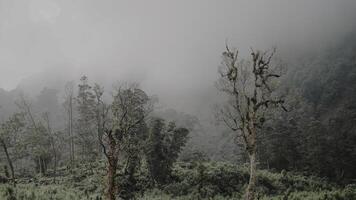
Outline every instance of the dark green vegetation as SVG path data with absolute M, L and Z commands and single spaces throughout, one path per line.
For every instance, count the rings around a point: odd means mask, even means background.
M 140 171 L 135 174 L 137 191 L 132 194 L 138 199 L 241 199 L 248 181 L 249 175 L 247 169 L 242 167 L 222 162 L 198 162 L 196 163 L 176 163 L 172 171 L 171 180 L 169 183 L 156 186 L 152 183 L 151 179 L 147 171 Z M 34 177 L 21 180 L 15 188 L 11 185 L 5 184 L 1 186 L 0 192 L 2 199 L 21 199 L 25 200 L 40 199 L 103 199 L 105 177 L 104 171 L 104 163 L 102 162 L 95 166 L 82 165 L 73 170 L 59 169 L 59 174 L 56 185 L 53 183 L 53 179 L 48 177 Z M 294 200 L 311 199 L 332 199 L 347 200 L 356 198 L 356 187 L 351 185 L 347 187 L 343 188 L 316 177 L 308 177 L 295 173 L 288 172 L 276 173 L 272 173 L 266 170 L 259 170 L 257 174 L 258 178 L 257 189 L 257 196 L 261 199 L 290 199 Z M 118 176 L 120 177 L 120 187 L 125 185 L 122 169 Z
M 310 59 L 306 59 L 303 63 L 293 67 L 293 68 L 286 77 L 283 93 L 289 94 L 289 104 L 291 111 L 286 113 L 282 113 L 273 123 L 266 127 L 265 132 L 266 138 L 261 140 L 260 159 L 263 168 L 270 168 L 280 170 L 284 169 L 289 170 L 302 171 L 317 175 L 342 184 L 354 183 L 356 179 L 356 108 L 355 104 L 356 94 L 356 40 L 355 36 L 350 36 L 344 40 L 338 45 L 328 50 L 321 55 Z
M 154 110 L 155 98 L 147 94 L 135 84 L 122 84 L 107 92 L 99 84 L 92 84 L 84 75 L 76 88 L 75 83 L 68 83 L 62 95 L 55 90 L 45 88 L 37 98 L 29 98 L 16 91 L 6 92 L 0 90 L 0 102 L 2 106 L 2 119 L 0 132 L 1 160 L 2 170 L 0 176 L 0 199 L 18 200 L 23 199 L 137 199 L 243 199 L 250 177 L 249 161 L 250 153 L 241 139 L 236 137 L 240 131 L 201 121 L 197 117 L 171 110 Z M 253 195 L 255 199 L 292 199 L 349 200 L 356 199 L 356 105 L 356 38 L 352 36 L 321 54 L 290 64 L 287 69 L 287 73 L 279 79 L 278 86 L 272 94 L 283 98 L 283 109 L 270 109 L 257 118 L 253 125 L 256 129 L 255 147 L 256 183 Z M 58 100 L 60 95 L 64 96 L 65 100 Z

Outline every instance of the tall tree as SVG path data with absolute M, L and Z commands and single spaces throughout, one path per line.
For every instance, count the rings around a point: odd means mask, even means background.
M 57 169 L 58 164 L 58 160 L 59 152 L 57 148 L 58 144 L 57 143 L 58 139 L 57 139 L 55 134 L 52 128 L 50 121 L 49 115 L 47 112 L 43 114 L 43 118 L 45 122 L 48 136 L 51 148 L 51 150 L 53 157 L 54 162 L 53 163 L 53 177 L 54 182 L 56 181 Z
M 153 120 L 151 129 L 150 130 L 146 148 L 146 158 L 148 166 L 149 171 L 153 180 L 160 184 L 164 184 L 168 182 L 174 162 L 178 159 L 179 155 L 186 143 L 188 139 L 188 135 L 189 131 L 185 128 L 177 128 L 174 122 L 170 122 L 167 126 L 162 119 L 157 118 Z
M 27 128 L 29 132 L 26 136 L 27 141 L 26 145 L 30 150 L 30 154 L 35 162 L 37 172 L 45 176 L 47 169 L 48 165 L 53 155 L 51 155 L 50 151 L 51 145 L 50 138 L 46 129 L 46 128 L 40 120 L 37 120 L 35 115 L 32 111 L 31 104 L 25 98 L 22 94 L 20 100 L 17 104 L 24 114 L 27 119 L 28 124 Z
M 17 145 L 13 142 L 16 141 L 17 134 L 22 130 L 25 124 L 24 125 L 23 114 L 21 113 L 14 113 L 8 120 L 2 124 L 1 123 L 0 136 L 0 144 L 2 147 L 6 156 L 7 161 L 11 172 L 11 179 L 14 185 L 16 183 L 15 180 L 15 173 L 14 169 L 13 160 L 10 155 L 9 150 L 10 147 L 15 145 Z
M 245 199 L 249 200 L 253 200 L 255 196 L 256 178 L 256 169 L 257 135 L 260 129 L 268 118 L 266 114 L 268 110 L 274 109 L 280 106 L 285 109 L 283 105 L 284 101 L 272 93 L 276 88 L 276 83 L 275 79 L 279 78 L 281 74 L 278 74 L 276 65 L 272 65 L 272 59 L 276 50 L 262 52 L 251 50 L 251 61 L 245 61 L 239 59 L 237 50 L 231 51 L 227 45 L 226 50 L 223 54 L 223 60 L 222 65 L 219 71 L 221 77 L 217 83 L 218 89 L 227 95 L 227 102 L 218 109 L 218 116 L 230 129 L 238 134 L 243 139 L 250 162 L 250 177 L 248 186 L 245 195 Z
M 129 85 L 125 84 L 116 88 L 116 89 L 113 95 L 113 101 L 110 107 L 110 112 L 107 112 L 112 116 L 107 118 L 103 125 L 104 129 L 103 135 L 100 139 L 104 154 L 108 160 L 107 181 L 108 181 L 106 195 L 109 200 L 114 200 L 119 191 L 116 182 L 116 173 L 119 156 L 123 153 L 124 146 L 128 144 L 131 137 L 138 133 L 134 130 L 141 130 L 140 127 L 145 124 L 145 119 L 152 107 L 150 103 L 150 99 L 144 91 L 138 88 L 136 84 Z
M 74 139 L 73 128 L 73 121 L 74 123 L 73 116 L 73 111 L 75 102 L 74 91 L 74 83 L 72 82 L 68 82 L 65 86 L 65 99 L 64 104 L 63 104 L 67 114 L 67 120 L 68 120 L 67 124 L 68 134 L 69 144 L 69 148 L 70 152 L 69 153 L 71 166 L 73 166 L 75 159 L 74 149 L 75 149 Z
M 84 76 L 80 80 L 81 82 L 78 86 L 77 107 L 78 111 L 77 130 L 77 141 L 80 148 L 80 153 L 83 158 L 87 160 L 92 160 L 98 157 L 98 150 L 96 145 L 97 143 L 95 119 L 96 114 L 95 113 L 95 96 L 91 87 L 88 82 L 88 77 Z
M 94 103 L 95 109 L 94 107 L 95 115 L 95 119 L 97 131 L 97 147 L 99 152 L 102 152 L 102 149 L 100 141 L 101 141 L 104 133 L 105 123 L 106 120 L 107 122 L 108 112 L 110 111 L 110 107 L 105 103 L 103 98 L 104 92 L 104 88 L 99 85 L 100 84 L 95 84 L 93 89 L 95 98 L 95 105 Z
M 164 161 L 166 157 L 164 149 L 164 137 L 163 132 L 165 127 L 164 121 L 161 119 L 156 119 L 152 121 L 152 124 L 150 130 L 149 137 L 147 142 L 146 153 L 146 158 L 148 166 L 149 171 L 152 178 L 154 180 L 159 183 L 161 183 L 165 182 L 167 172 L 163 170 L 165 170 Z

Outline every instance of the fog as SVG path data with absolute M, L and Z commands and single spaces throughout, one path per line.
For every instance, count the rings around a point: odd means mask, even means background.
M 281 58 L 316 50 L 331 44 L 339 38 L 350 33 L 355 27 L 356 11 L 356 0 L 300 0 L 296 1 L 276 0 L 257 0 L 253 1 L 233 0 L 178 0 L 174 1 L 168 0 L 121 0 L 29 0 L 25 1 L 13 0 L 0 0 L 0 88 L 11 90 L 20 87 L 31 93 L 35 93 L 46 87 L 63 89 L 65 81 L 78 80 L 83 73 L 88 76 L 91 82 L 102 83 L 109 91 L 112 84 L 117 81 L 137 81 L 148 93 L 158 95 L 161 105 L 194 114 L 199 114 L 207 110 L 217 94 L 213 83 L 217 78 L 217 70 L 226 42 L 240 49 L 243 56 L 247 55 L 250 47 L 264 49 L 277 46 Z

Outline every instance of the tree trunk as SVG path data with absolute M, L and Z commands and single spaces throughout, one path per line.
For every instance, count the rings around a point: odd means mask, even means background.
M 11 173 L 11 178 L 14 185 L 15 185 L 15 178 L 14 169 L 11 158 L 10 158 L 7 147 L 4 141 L 2 140 L 1 139 L 1 143 L 3 147 L 4 151 L 5 152 L 9 167 L 10 167 Z
M 117 193 L 117 190 L 115 181 L 117 166 L 117 162 L 118 160 L 116 156 L 114 155 L 115 156 L 111 156 L 109 160 L 108 171 L 107 179 L 108 177 L 107 199 L 111 200 L 115 200 L 115 197 Z
M 70 139 L 70 143 L 71 149 L 70 147 L 71 161 L 72 166 L 73 168 L 75 159 L 74 154 L 74 144 L 73 127 L 73 110 L 72 97 L 70 97 L 70 110 L 69 115 L 70 113 L 69 120 L 69 127 Z
M 39 165 L 38 171 L 39 169 L 38 173 L 41 174 L 42 172 L 42 164 L 40 156 L 38 158 L 38 167 Z
M 73 169 L 74 165 L 74 147 L 73 130 L 73 111 L 72 96 L 70 96 L 69 99 L 68 117 L 68 129 L 69 137 L 70 155 L 70 164 Z
M 53 145 L 53 152 L 54 156 L 53 154 L 54 158 L 54 166 L 52 167 L 54 167 L 53 171 L 54 169 L 53 174 L 53 180 L 54 184 L 56 182 L 57 170 L 57 161 L 58 163 L 57 158 L 57 154 L 54 144 Z
M 46 166 L 46 165 L 44 160 L 45 159 L 40 156 L 41 170 L 41 172 L 40 172 L 42 176 L 45 176 Z
M 247 188 L 246 195 L 245 199 L 248 200 L 254 200 L 255 196 L 256 178 L 256 150 L 252 150 L 252 151 L 253 152 L 249 153 L 250 165 L 250 174 L 249 183 Z
M 54 180 L 53 178 L 54 184 L 56 182 L 57 170 L 57 164 L 58 160 L 57 162 L 57 157 L 55 154 L 54 163 Z

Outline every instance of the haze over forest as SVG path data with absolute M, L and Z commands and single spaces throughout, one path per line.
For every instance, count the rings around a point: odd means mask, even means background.
M 220 64 L 221 54 L 227 42 L 240 50 L 243 55 L 248 55 L 250 47 L 264 50 L 276 46 L 278 50 L 278 56 L 285 60 L 298 59 L 298 56 L 322 51 L 348 34 L 355 28 L 355 0 L 331 1 L 318 0 L 286 1 L 282 0 L 264 1 L 237 1 L 233 0 L 221 1 L 165 1 L 161 0 L 147 1 L 119 1 L 113 0 L 97 1 L 87 0 L 67 1 L 45 0 L 16 1 L 0 0 L 0 64 L 1 68 L 0 87 L 9 90 L 22 87 L 27 93 L 35 95 L 44 87 L 62 89 L 66 81 L 79 80 L 81 75 L 87 75 L 91 81 L 103 84 L 109 91 L 114 81 L 138 81 L 149 93 L 158 95 L 161 105 L 193 114 L 205 113 L 211 104 L 210 100 L 217 98 L 214 82 L 217 77 L 217 68 Z
M 0 199 L 82 199 L 93 200 L 140 199 L 209 200 L 234 199 L 347 200 L 356 199 L 356 105 L 356 0 L 155 0 L 26 0 L 0 0 Z

